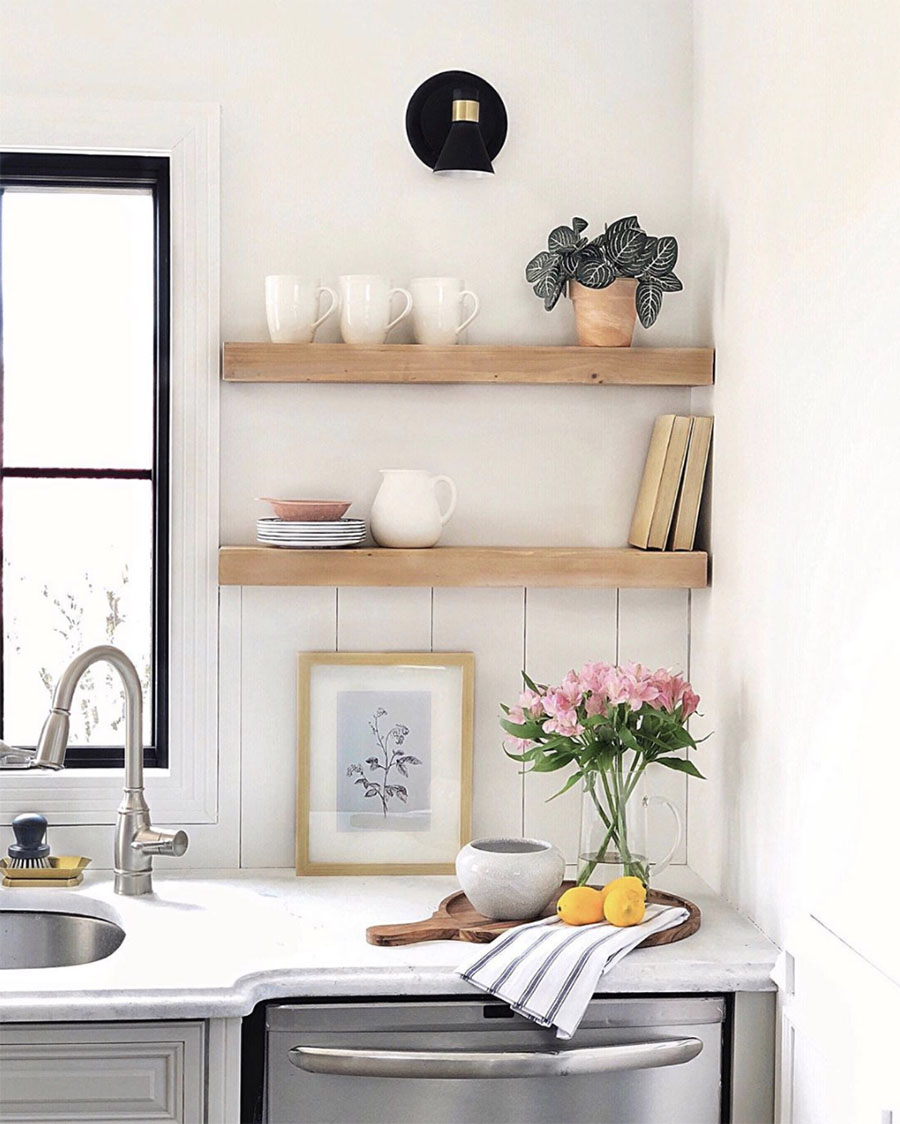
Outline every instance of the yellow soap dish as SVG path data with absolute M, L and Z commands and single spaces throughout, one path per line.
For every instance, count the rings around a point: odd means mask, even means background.
M 3 875 L 3 887 L 38 888 L 70 887 L 79 885 L 83 880 L 83 871 L 90 863 L 92 859 L 82 856 L 53 856 L 49 858 L 50 868 L 13 867 L 7 858 L 0 858 L 0 865 Z

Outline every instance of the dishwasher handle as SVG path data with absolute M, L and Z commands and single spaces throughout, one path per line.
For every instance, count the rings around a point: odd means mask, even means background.
M 296 1045 L 288 1053 L 291 1063 L 299 1069 L 313 1073 L 347 1076 L 407 1078 L 471 1078 L 480 1079 L 586 1075 L 655 1068 L 684 1064 L 698 1056 L 704 1046 L 699 1038 L 690 1037 L 632 1044 L 586 1047 L 565 1050 L 510 1051 L 404 1050 L 348 1049 Z

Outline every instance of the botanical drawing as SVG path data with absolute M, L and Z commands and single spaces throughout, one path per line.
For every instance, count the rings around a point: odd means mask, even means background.
M 380 720 L 387 717 L 387 711 L 382 707 L 378 707 L 370 720 L 369 725 L 381 756 L 373 755 L 366 758 L 365 763 L 373 775 L 380 769 L 383 775 L 377 780 L 366 775 L 363 764 L 353 763 L 347 767 L 346 776 L 354 778 L 353 784 L 365 786 L 365 797 L 380 799 L 384 817 L 388 816 L 388 805 L 395 797 L 405 804 L 408 800 L 408 788 L 400 783 L 389 783 L 390 774 L 395 768 L 403 777 L 409 777 L 409 767 L 421 765 L 421 760 L 413 755 L 404 753 L 401 748 L 410 732 L 406 725 L 395 723 L 387 732 L 381 733 Z

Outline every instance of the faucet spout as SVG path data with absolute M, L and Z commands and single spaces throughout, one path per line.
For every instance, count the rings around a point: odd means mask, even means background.
M 122 802 L 118 809 L 115 842 L 115 892 L 125 895 L 137 895 L 152 892 L 152 853 L 182 855 L 187 848 L 187 836 L 182 830 L 174 833 L 162 832 L 152 826 L 148 807 L 144 798 L 143 761 L 142 695 L 139 677 L 131 660 L 118 647 L 101 645 L 87 650 L 74 658 L 62 674 L 55 688 L 50 711 L 42 729 L 31 767 L 58 770 L 63 768 L 68 744 L 70 713 L 75 690 L 81 678 L 90 666 L 99 661 L 107 662 L 115 668 L 121 678 L 125 693 L 125 778 Z

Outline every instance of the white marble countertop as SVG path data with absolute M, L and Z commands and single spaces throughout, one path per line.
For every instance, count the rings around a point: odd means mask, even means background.
M 291 870 L 154 874 L 154 895 L 136 898 L 116 897 L 109 874 L 92 874 L 77 890 L 0 889 L 0 909 L 49 910 L 86 914 L 118 922 L 127 934 L 120 948 L 105 960 L 75 967 L 0 970 L 0 1019 L 13 1021 L 207 1018 L 244 1016 L 263 999 L 295 997 L 325 998 L 470 994 L 472 989 L 452 973 L 467 949 L 457 942 L 445 941 L 382 949 L 365 943 L 366 926 L 424 919 L 458 885 L 452 877 L 296 878 Z M 682 894 L 700 905 L 703 919 L 699 932 L 680 943 L 631 953 L 600 984 L 599 993 L 769 991 L 777 950 L 752 923 L 728 905 L 690 870 L 672 867 L 659 878 L 659 887 Z

